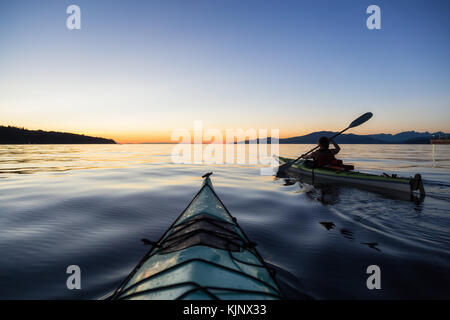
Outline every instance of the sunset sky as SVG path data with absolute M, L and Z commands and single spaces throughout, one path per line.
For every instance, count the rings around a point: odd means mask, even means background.
M 202 120 L 205 128 L 280 129 L 281 137 L 300 135 L 314 131 L 343 129 L 355 118 L 367 111 L 374 112 L 374 118 L 352 133 L 395 133 L 408 130 L 425 131 L 450 131 L 450 1 L 285 1 L 234 0 L 86 1 L 82 0 L 14 1 L 0 0 L 0 125 L 12 125 L 27 128 L 81 133 L 112 138 L 119 142 L 168 142 L 173 130 L 183 128 L 192 130 L 194 120 Z M 72 3 L 81 7 L 81 30 L 67 30 L 66 25 L 66 7 Z M 365 9 L 373 3 L 381 7 L 381 30 L 367 30 Z

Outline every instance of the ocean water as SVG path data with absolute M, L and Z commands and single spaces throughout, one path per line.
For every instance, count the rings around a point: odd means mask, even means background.
M 319 299 L 450 299 L 450 145 L 410 145 L 343 145 L 340 157 L 365 172 L 392 173 L 408 176 L 418 172 L 423 176 L 427 195 L 423 201 L 403 199 L 348 187 L 312 188 L 298 182 L 261 175 L 261 164 L 174 164 L 171 157 L 172 145 L 0 145 L 0 299 L 99 299 L 114 290 L 149 249 L 140 242 L 141 238 L 157 240 L 190 201 L 200 187 L 202 174 L 213 170 L 213 180 L 217 193 L 251 239 L 259 244 L 257 248 L 265 260 L 276 269 L 278 281 L 292 288 L 290 298 L 296 298 L 295 292 Z M 381 269 L 381 290 L 368 290 L 366 268 L 375 264 Z M 81 290 L 67 290 L 68 265 L 78 265 L 81 269 Z M 280 155 L 294 157 L 309 149 L 311 145 L 280 145 Z

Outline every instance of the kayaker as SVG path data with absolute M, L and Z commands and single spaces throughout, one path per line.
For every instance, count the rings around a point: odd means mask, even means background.
M 338 165 L 342 164 L 342 161 L 335 159 L 335 155 L 339 153 L 340 149 L 339 145 L 333 140 L 323 136 L 318 141 L 319 150 L 316 151 L 304 157 L 306 159 L 314 159 L 314 167 L 324 167 L 332 165 Z M 330 142 L 334 145 L 334 149 L 329 149 Z

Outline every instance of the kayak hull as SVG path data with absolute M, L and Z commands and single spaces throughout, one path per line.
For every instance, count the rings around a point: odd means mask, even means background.
M 281 299 L 282 295 L 273 274 L 248 238 L 231 215 L 214 191 L 210 178 L 206 176 L 202 187 L 188 206 L 169 228 L 161 238 L 144 257 L 111 297 L 113 299 L 125 299 L 146 300 L 207 299 L 246 300 Z
M 416 190 L 420 190 L 422 181 L 419 174 L 414 178 L 391 177 L 379 175 L 369 174 L 353 171 L 338 171 L 321 168 L 311 168 L 306 165 L 305 162 L 300 160 L 287 169 L 287 173 L 296 176 L 308 179 L 312 184 L 340 184 L 353 186 L 373 191 L 397 194 L 410 194 Z M 294 159 L 279 157 L 279 161 L 282 165 Z M 413 183 L 416 178 L 417 184 Z

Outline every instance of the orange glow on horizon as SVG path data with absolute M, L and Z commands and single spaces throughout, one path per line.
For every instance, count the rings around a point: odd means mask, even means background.
M 178 143 L 181 141 L 171 141 L 172 133 L 176 130 L 117 130 L 113 131 L 107 130 L 76 130 L 69 128 L 65 129 L 56 127 L 44 126 L 34 127 L 23 125 L 4 124 L 32 130 L 38 130 L 64 132 L 111 139 L 121 144 L 158 143 Z M 279 129 L 279 138 L 281 139 L 305 135 L 319 131 L 332 131 L 337 132 L 343 129 L 336 126 L 330 128 L 318 127 L 311 125 L 311 126 L 293 129 L 291 128 Z M 375 124 L 368 123 L 361 127 L 348 130 L 346 133 L 360 134 L 361 135 L 383 133 L 389 133 L 396 134 L 407 130 L 398 129 L 392 132 L 392 130 L 376 127 Z M 223 143 L 226 143 L 225 138 L 225 130 L 219 129 L 223 136 Z M 203 130 L 203 136 L 211 128 L 205 127 Z M 192 139 L 194 136 L 193 130 L 188 130 Z M 211 143 L 207 139 L 203 139 L 203 143 Z M 263 128 L 268 130 L 268 134 L 270 137 L 270 128 Z M 252 127 L 242 128 L 245 131 Z M 231 128 L 232 126 L 227 126 Z
M 135 144 L 144 143 L 177 143 L 180 141 L 172 141 L 171 138 L 172 132 L 164 131 L 166 132 L 156 132 L 150 133 L 146 132 L 134 133 L 126 133 L 128 132 L 120 133 L 110 133 L 100 132 L 92 133 L 92 135 L 110 138 L 114 140 L 118 143 L 126 144 L 127 143 Z M 320 131 L 338 131 L 338 129 L 315 129 L 303 131 L 297 130 L 280 130 L 280 134 L 279 138 L 282 139 L 310 134 L 310 133 Z M 368 132 L 365 130 L 358 130 L 356 133 L 356 130 L 349 131 L 348 133 L 363 134 L 374 134 L 374 132 Z M 222 142 L 225 143 L 225 134 L 226 133 L 222 132 L 224 141 Z M 209 143 L 210 141 L 203 139 L 203 143 Z M 191 137 L 195 136 L 192 131 L 190 131 Z M 375 133 L 381 133 L 381 131 Z M 207 131 L 205 130 L 203 134 Z

